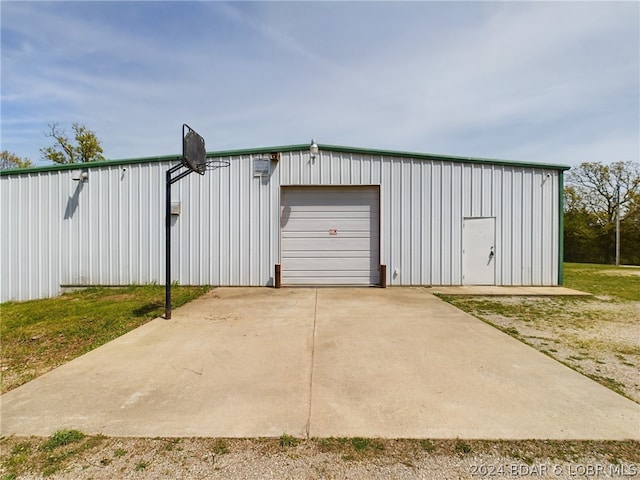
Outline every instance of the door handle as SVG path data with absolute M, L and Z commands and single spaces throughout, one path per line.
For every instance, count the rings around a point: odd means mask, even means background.
M 490 250 L 490 252 L 489 257 L 492 258 L 495 256 L 494 247 L 492 246 Z

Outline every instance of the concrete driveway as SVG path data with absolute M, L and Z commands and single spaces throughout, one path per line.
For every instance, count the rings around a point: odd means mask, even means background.
M 1 397 L 1 435 L 48 435 L 61 428 L 78 428 L 86 433 L 116 436 L 192 436 L 237 437 L 279 436 L 284 433 L 300 436 L 363 436 L 372 437 L 530 439 L 640 439 L 640 406 L 434 297 L 424 288 L 355 289 L 343 288 L 301 289 L 219 288 L 174 312 L 172 321 L 157 319 Z

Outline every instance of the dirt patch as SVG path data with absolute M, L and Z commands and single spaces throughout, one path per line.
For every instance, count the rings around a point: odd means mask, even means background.
M 562 301 L 550 298 L 514 297 L 491 298 L 489 305 L 481 299 L 466 300 L 461 308 L 505 331 L 528 344 L 612 389 L 640 403 L 640 302 L 612 302 L 607 298 L 594 298 L 587 300 Z
M 628 269 L 620 268 L 621 269 L 611 270 L 604 270 L 600 273 L 607 275 L 616 276 L 640 276 L 640 270 L 638 269 L 631 269 L 633 268 Z

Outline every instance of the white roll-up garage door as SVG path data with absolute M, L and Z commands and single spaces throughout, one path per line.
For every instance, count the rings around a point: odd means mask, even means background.
M 315 187 L 281 187 L 281 272 L 283 285 L 379 285 L 379 186 Z

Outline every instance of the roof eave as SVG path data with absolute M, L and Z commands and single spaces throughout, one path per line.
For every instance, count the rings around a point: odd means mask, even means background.
M 562 171 L 570 169 L 569 166 L 557 164 L 527 162 L 499 159 L 445 155 L 354 147 L 324 144 L 319 144 L 320 151 L 340 152 L 382 156 L 424 159 L 456 162 L 513 166 L 558 170 Z M 0 171 L 1 176 L 56 171 L 73 170 L 89 168 L 109 167 L 145 163 L 179 161 L 182 155 L 177 155 L 156 156 L 69 164 L 62 164 L 47 166 L 41 166 Z M 307 150 L 310 146 L 306 144 L 277 146 L 207 152 L 207 158 L 215 158 L 269 153 L 274 152 L 285 152 Z

